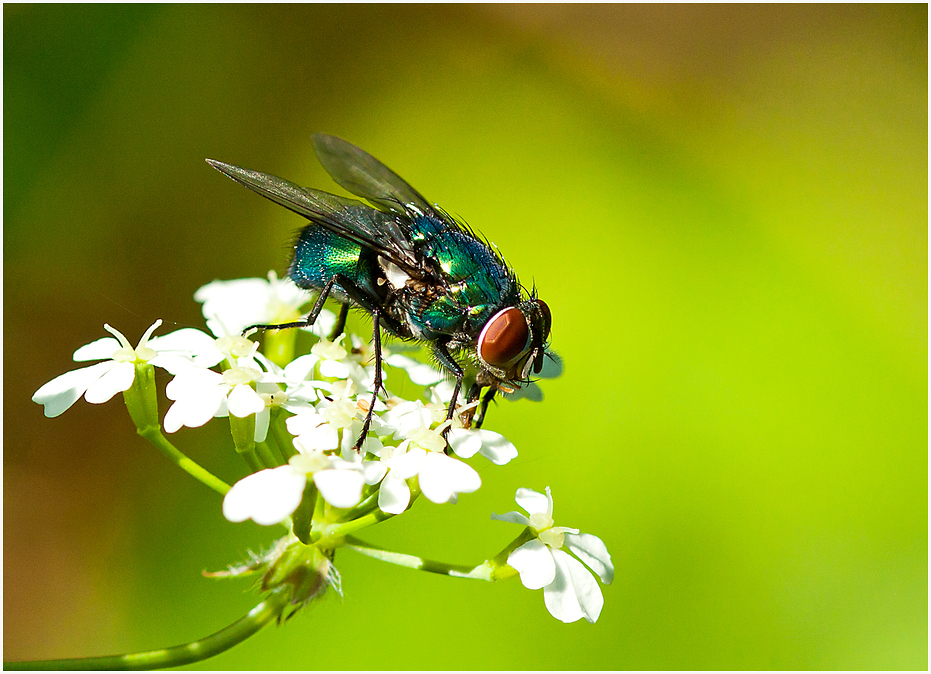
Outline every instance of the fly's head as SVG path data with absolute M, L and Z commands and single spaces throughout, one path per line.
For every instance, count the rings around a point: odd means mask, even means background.
M 491 317 L 479 334 L 476 346 L 477 355 L 483 370 L 501 383 L 518 384 L 529 381 L 531 374 L 539 374 L 543 366 L 551 325 L 551 313 L 546 303 L 532 296 L 516 306 L 504 308 Z

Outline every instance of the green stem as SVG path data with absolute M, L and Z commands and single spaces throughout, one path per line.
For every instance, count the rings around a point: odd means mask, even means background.
M 139 435 L 151 443 L 183 470 L 196 479 L 222 495 L 226 494 L 230 488 L 227 484 L 186 456 L 170 443 L 162 432 L 158 417 L 158 409 L 153 366 L 146 362 L 139 362 L 135 364 L 136 371 L 133 385 L 123 395 L 127 408 Z
M 535 532 L 528 526 L 516 539 L 494 557 L 476 566 L 450 564 L 427 559 L 416 556 L 393 552 L 367 543 L 350 535 L 345 535 L 343 545 L 362 554 L 389 563 L 405 567 L 449 576 L 494 581 L 503 580 L 517 574 L 517 570 L 507 564 L 507 560 L 511 552 L 536 536 Z
M 288 417 L 283 414 L 281 408 L 277 407 L 272 407 L 271 411 L 270 430 L 278 445 L 285 462 L 297 453 L 293 446 L 293 437 L 286 431 L 286 420 Z
M 254 448 L 250 449 L 246 449 L 239 452 L 246 463 L 250 471 L 254 473 L 264 469 L 265 467 L 256 455 Z
M 280 587 L 272 592 L 246 615 L 230 625 L 205 638 L 178 646 L 146 652 L 108 656 L 54 660 L 36 661 L 4 662 L 4 668 L 10 670 L 143 670 L 175 667 L 201 661 L 225 651 L 240 643 L 271 622 L 280 618 L 289 601 L 290 593 L 288 587 Z
M 275 457 L 266 441 L 260 443 L 256 443 L 256 454 L 264 468 L 273 468 L 282 465 Z
M 151 443 L 183 470 L 196 479 L 220 494 L 225 495 L 231 487 L 178 450 L 164 435 L 159 425 L 137 428 L 137 433 Z
M 363 516 L 348 522 L 332 524 L 323 526 L 319 532 L 319 537 L 315 531 L 311 539 L 315 542 L 324 539 L 339 539 L 359 530 L 390 518 L 394 517 L 395 515 L 379 510 L 375 511 Z
M 316 542 L 322 539 L 336 540 L 349 535 L 364 528 L 388 519 L 396 515 L 387 513 L 377 508 L 377 492 L 349 511 L 348 516 L 356 518 L 348 521 L 322 525 L 312 533 L 312 541 Z M 407 482 L 411 492 L 408 510 L 421 494 L 417 478 L 413 478 Z M 363 515 L 359 516 L 362 507 L 373 510 Z
M 386 562 L 412 569 L 456 577 L 479 579 L 489 581 L 496 580 L 503 576 L 497 575 L 490 560 L 475 566 L 449 564 L 426 559 L 421 557 L 388 551 L 368 544 L 351 536 L 347 536 L 345 546 L 367 556 Z
M 264 442 L 263 443 L 271 454 L 274 460 L 274 466 L 280 466 L 288 462 L 284 457 L 276 440 L 273 433 L 268 433 Z
M 344 521 L 350 521 L 368 514 L 377 508 L 379 491 L 377 490 L 365 498 L 358 504 L 347 511 L 343 516 Z

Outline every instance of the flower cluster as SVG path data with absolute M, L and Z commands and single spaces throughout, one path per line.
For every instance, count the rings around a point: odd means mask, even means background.
M 466 461 L 478 454 L 493 465 L 505 465 L 518 455 L 515 446 L 495 431 L 463 427 L 460 415 L 468 408 L 457 399 L 457 414 L 446 420 L 452 388 L 438 370 L 409 356 L 407 344 L 388 344 L 382 348 L 382 385 L 376 396 L 374 355 L 368 342 L 346 334 L 326 338 L 337 319 L 324 310 L 312 328 L 266 332 L 263 345 L 239 335 L 249 325 L 294 322 L 308 297 L 290 282 L 269 278 L 210 283 L 196 292 L 212 335 L 189 327 L 153 338 L 162 321 L 155 321 L 134 349 L 122 334 L 105 324 L 111 335 L 76 350 L 74 361 L 104 361 L 66 373 L 42 386 L 33 396 L 50 418 L 61 414 L 83 396 L 88 402 L 102 403 L 122 392 L 138 431 L 190 473 L 223 494 L 223 515 L 232 522 L 251 520 L 262 525 L 284 525 L 289 530 L 274 554 L 248 567 L 249 572 L 262 571 L 265 591 L 293 583 L 296 568 L 311 567 L 320 581 L 292 587 L 297 605 L 316 596 L 336 574 L 330 563 L 335 549 L 344 545 L 395 563 L 415 565 L 410 556 L 373 550 L 349 533 L 404 512 L 421 496 L 435 504 L 450 504 L 481 487 L 480 474 Z M 464 575 L 435 562 L 420 567 L 491 580 L 518 574 L 526 588 L 544 590 L 544 603 L 552 615 L 565 622 L 598 619 L 603 603 L 601 591 L 583 562 L 607 585 L 614 571 L 604 544 L 597 537 L 554 525 L 549 487 L 546 496 L 527 489 L 517 490 L 517 501 L 530 517 L 514 512 L 493 518 L 524 525 L 524 532 L 501 554 Z M 251 472 L 230 487 L 191 462 L 161 433 L 202 426 L 215 418 L 228 418 L 236 450 L 243 455 Z M 165 390 L 172 404 L 159 420 L 152 371 L 157 366 L 174 375 Z M 424 391 L 421 399 L 403 400 L 386 389 L 399 372 Z M 542 391 L 531 383 L 509 396 L 540 400 Z M 558 374 L 559 361 L 555 359 L 543 376 Z

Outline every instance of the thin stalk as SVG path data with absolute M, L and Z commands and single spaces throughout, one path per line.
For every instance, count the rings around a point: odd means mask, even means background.
M 343 545 L 364 555 L 389 563 L 405 567 L 443 575 L 492 581 L 504 580 L 518 574 L 517 570 L 507 564 L 508 556 L 517 548 L 536 537 L 535 532 L 528 526 L 519 536 L 494 557 L 476 566 L 450 564 L 407 554 L 393 552 L 367 543 L 350 535 L 345 535 Z
M 449 564 L 407 554 L 392 552 L 371 546 L 351 536 L 347 536 L 345 547 L 352 549 L 364 555 L 403 567 L 456 577 L 477 579 L 489 581 L 496 580 L 503 576 L 495 574 L 495 569 L 490 560 L 476 566 Z
M 297 453 L 293 446 L 293 438 L 286 430 L 286 418 L 279 407 L 273 407 L 271 411 L 270 430 L 278 445 L 285 462 Z
M 266 442 L 256 443 L 256 454 L 264 468 L 273 468 L 282 465 L 277 459 Z
M 149 426 L 144 428 L 138 428 L 137 433 L 152 444 L 180 468 L 199 481 L 220 494 L 225 495 L 231 487 L 177 449 L 164 435 L 159 426 Z
M 178 450 L 163 434 L 159 422 L 157 399 L 153 365 L 140 361 L 135 364 L 135 375 L 132 386 L 123 393 L 125 404 L 139 435 L 151 443 L 183 470 L 196 479 L 224 496 L 230 489 L 228 485 Z
M 146 670 L 180 666 L 201 661 L 225 651 L 237 645 L 273 621 L 279 619 L 289 600 L 290 594 L 288 587 L 278 587 L 242 618 L 213 634 L 202 639 L 178 646 L 146 652 L 97 657 L 36 661 L 4 662 L 4 669 L 11 670 Z

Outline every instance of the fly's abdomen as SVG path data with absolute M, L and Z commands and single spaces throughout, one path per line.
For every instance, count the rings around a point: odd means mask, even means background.
M 377 282 L 380 272 L 373 253 L 359 245 L 320 226 L 310 225 L 302 230 L 295 244 L 295 251 L 288 272 L 290 277 L 298 287 L 320 291 L 330 279 L 337 274 L 347 277 L 361 290 L 373 299 L 381 299 L 385 292 L 382 285 Z M 331 295 L 340 302 L 344 303 L 350 300 L 343 287 L 336 283 L 331 290 Z

